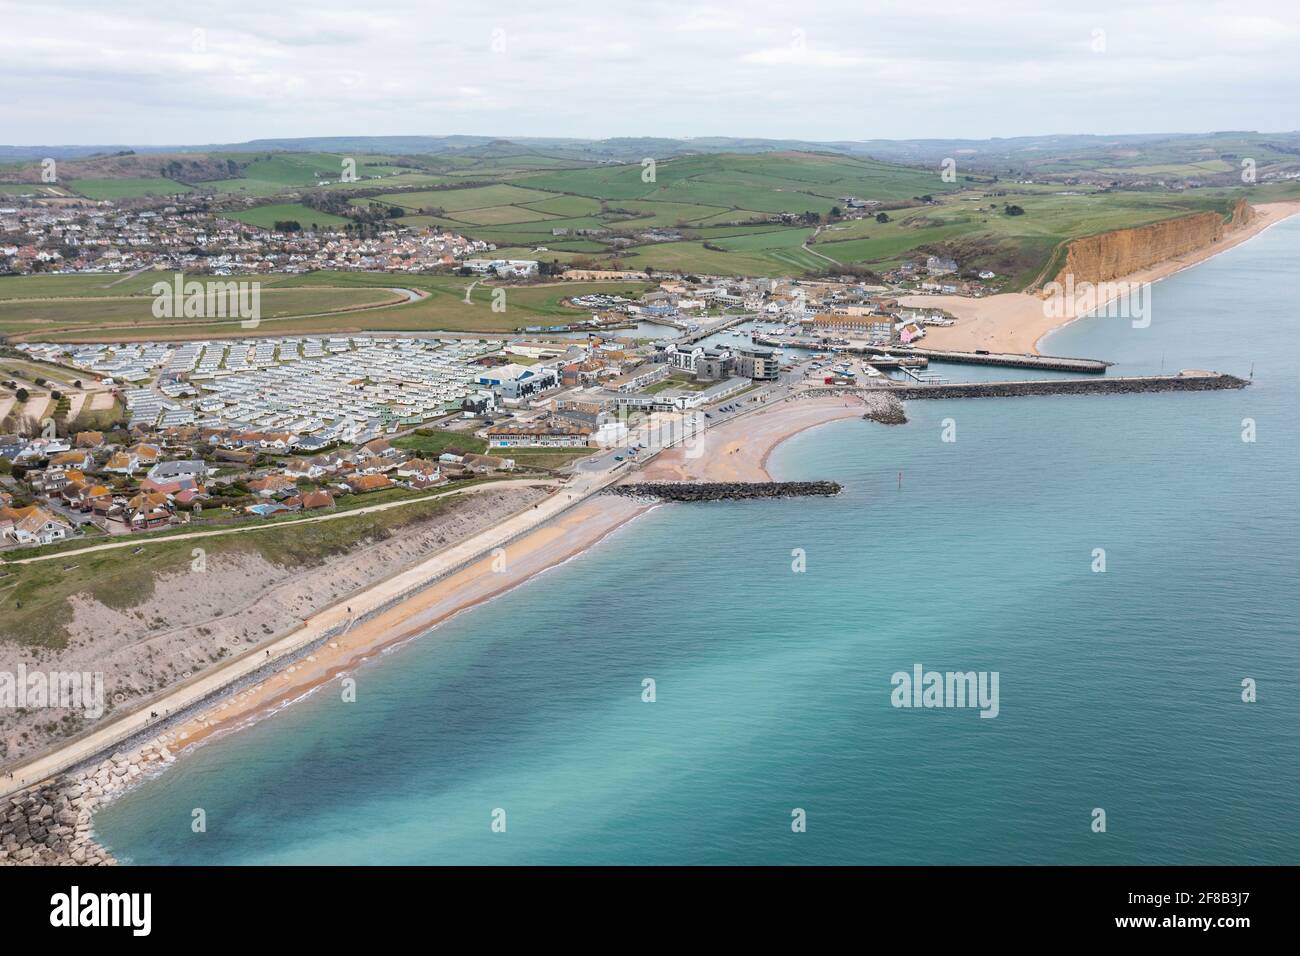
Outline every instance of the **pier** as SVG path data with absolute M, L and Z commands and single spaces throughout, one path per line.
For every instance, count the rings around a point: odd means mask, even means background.
M 1103 374 L 1112 363 L 1094 359 L 1009 353 L 994 353 L 983 351 L 972 352 L 928 349 L 912 347 L 873 347 L 868 348 L 876 352 L 927 357 L 933 361 L 957 364 L 970 364 L 1098 374 Z
M 886 391 L 902 399 L 934 399 L 1031 396 L 1066 394 L 1140 393 L 1240 389 L 1250 385 L 1249 381 L 1235 376 L 1216 372 L 1181 372 L 1175 375 L 1165 375 L 1077 379 L 998 381 L 933 384 L 869 386 L 862 391 Z
M 1097 374 L 1103 374 L 1112 363 L 1094 359 L 1028 354 L 928 349 L 898 344 L 880 345 L 866 343 L 832 344 L 822 339 L 799 337 L 782 338 L 755 333 L 752 337 L 755 344 L 771 347 L 794 347 L 813 351 L 872 356 L 887 355 L 893 358 L 902 357 L 957 364 L 969 364 Z

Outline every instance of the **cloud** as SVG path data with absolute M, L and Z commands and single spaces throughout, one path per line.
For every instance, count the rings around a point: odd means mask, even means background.
M 762 49 L 744 55 L 740 58 L 743 63 L 772 66 L 782 66 L 847 67 L 859 65 L 865 62 L 863 57 L 845 55 L 828 50 L 814 49 L 796 40 L 788 46 Z
M 0 140 L 11 143 L 141 144 L 234 142 L 263 137 L 413 133 L 570 136 L 725 135 L 818 139 L 1011 136 L 1037 133 L 1292 128 L 1300 86 L 1300 59 L 1293 55 L 1300 10 L 1285 0 L 1260 0 L 1238 14 L 1213 0 L 1133 4 L 1127 0 L 1093 0 L 1084 8 L 1019 0 L 975 7 L 962 1 L 819 0 L 795 6 L 776 0 L 664 0 L 620 9 L 602 0 L 569 0 L 559 9 L 522 0 L 432 8 L 423 0 L 389 0 L 381 6 L 356 5 L 355 0 L 313 0 L 310 15 L 260 0 L 228 0 L 216 9 L 145 0 L 105 7 L 100 0 L 0 0 Z M 1106 30 L 1106 53 L 1091 51 L 1092 30 Z

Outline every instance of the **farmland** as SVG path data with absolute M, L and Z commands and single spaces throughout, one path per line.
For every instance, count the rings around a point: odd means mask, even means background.
M 305 230 L 341 226 L 370 206 L 370 221 L 411 228 L 445 230 L 494 244 L 499 257 L 535 259 L 567 265 L 771 277 L 817 275 L 838 270 L 882 273 L 906 260 L 936 254 L 954 257 L 967 269 L 992 270 L 1005 290 L 1030 285 L 1071 239 L 1210 209 L 1223 213 L 1243 191 L 1229 186 L 1182 190 L 1114 188 L 1111 184 L 1005 181 L 992 172 L 969 173 L 980 164 L 963 159 L 963 173 L 947 182 L 936 167 L 918 168 L 827 150 L 669 155 L 654 162 L 597 162 L 492 143 L 477 151 L 400 157 L 360 151 L 354 157 L 335 152 L 227 152 L 173 159 L 117 156 L 81 161 L 99 173 L 118 172 L 120 178 L 71 178 L 57 187 L 99 197 L 130 198 L 194 189 L 210 197 L 218 211 L 236 221 L 263 228 L 294 220 Z M 1227 154 L 1199 141 L 1185 149 L 1165 142 L 1087 152 L 1087 162 L 1061 153 L 1034 159 L 1035 168 L 1068 174 L 1081 169 L 1127 176 L 1225 175 L 1234 171 Z M 502 318 L 473 317 L 454 308 L 439 313 L 449 329 L 514 327 Z M 1300 186 L 1271 184 L 1255 187 L 1252 196 L 1294 194 Z M 396 322 L 435 309 L 429 305 L 388 310 Z M 330 192 L 328 213 L 300 201 L 308 191 L 318 198 Z M 355 164 L 357 181 L 339 182 L 349 160 Z M 984 150 L 1015 150 L 1034 146 L 986 144 Z M 0 183 L 0 190 L 56 188 Z M 63 295 L 95 295 L 93 283 Z M 170 176 L 204 177 L 189 185 Z M 163 172 L 170 178 L 146 177 L 144 171 Z M 1226 149 L 1238 140 L 1215 140 Z
M 71 181 L 67 184 L 72 191 L 92 199 L 106 199 L 110 200 L 151 196 L 161 197 L 186 193 L 192 190 L 190 186 L 167 179 L 156 178 L 84 179 Z
M 133 277 L 127 285 L 110 290 L 120 295 L 106 295 L 102 276 L 51 276 L 0 281 L 0 332 L 17 341 L 106 341 L 240 335 L 270 335 L 380 330 L 403 331 L 475 331 L 506 332 L 536 324 L 554 324 L 586 318 L 588 314 L 561 304 L 564 298 L 598 291 L 634 295 L 646 289 L 646 283 L 566 283 L 508 288 L 505 313 L 493 311 L 492 286 L 479 281 L 465 300 L 473 280 L 457 276 L 395 276 L 372 273 L 319 272 L 302 275 L 248 277 L 261 283 L 261 324 L 254 330 L 242 330 L 238 319 L 183 318 L 160 320 L 153 316 L 150 286 L 164 276 L 154 273 Z M 427 294 L 413 303 L 390 288 L 398 283 Z M 97 290 L 85 280 L 99 281 Z
M 342 217 L 316 210 L 301 204 L 292 203 L 257 206 L 246 210 L 227 213 L 230 218 L 253 225 L 265 228 L 273 228 L 277 222 L 288 221 L 298 222 L 304 229 L 320 226 L 335 226 L 345 224 L 348 220 Z

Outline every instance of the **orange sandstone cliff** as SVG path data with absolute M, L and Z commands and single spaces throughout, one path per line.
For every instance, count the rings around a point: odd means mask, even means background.
M 1210 211 L 1192 214 L 1147 225 L 1103 233 L 1070 242 L 1064 266 L 1056 276 L 1056 281 L 1064 284 L 1066 276 L 1072 274 L 1076 284 L 1083 281 L 1095 283 L 1113 280 L 1218 242 L 1226 235 L 1250 223 L 1254 216 L 1254 208 L 1244 200 L 1238 200 L 1226 222 L 1218 213 Z

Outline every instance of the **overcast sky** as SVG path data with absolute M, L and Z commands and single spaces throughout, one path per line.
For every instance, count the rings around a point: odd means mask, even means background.
M 150 0 L 0 0 L 0 144 L 198 144 L 313 135 L 749 136 L 814 140 L 1249 129 L 1275 131 L 1300 128 L 1300 2 L 1087 2 L 1075 4 L 930 0 L 747 0 L 743 3 L 496 0 L 492 3 L 235 0 L 198 5 Z

